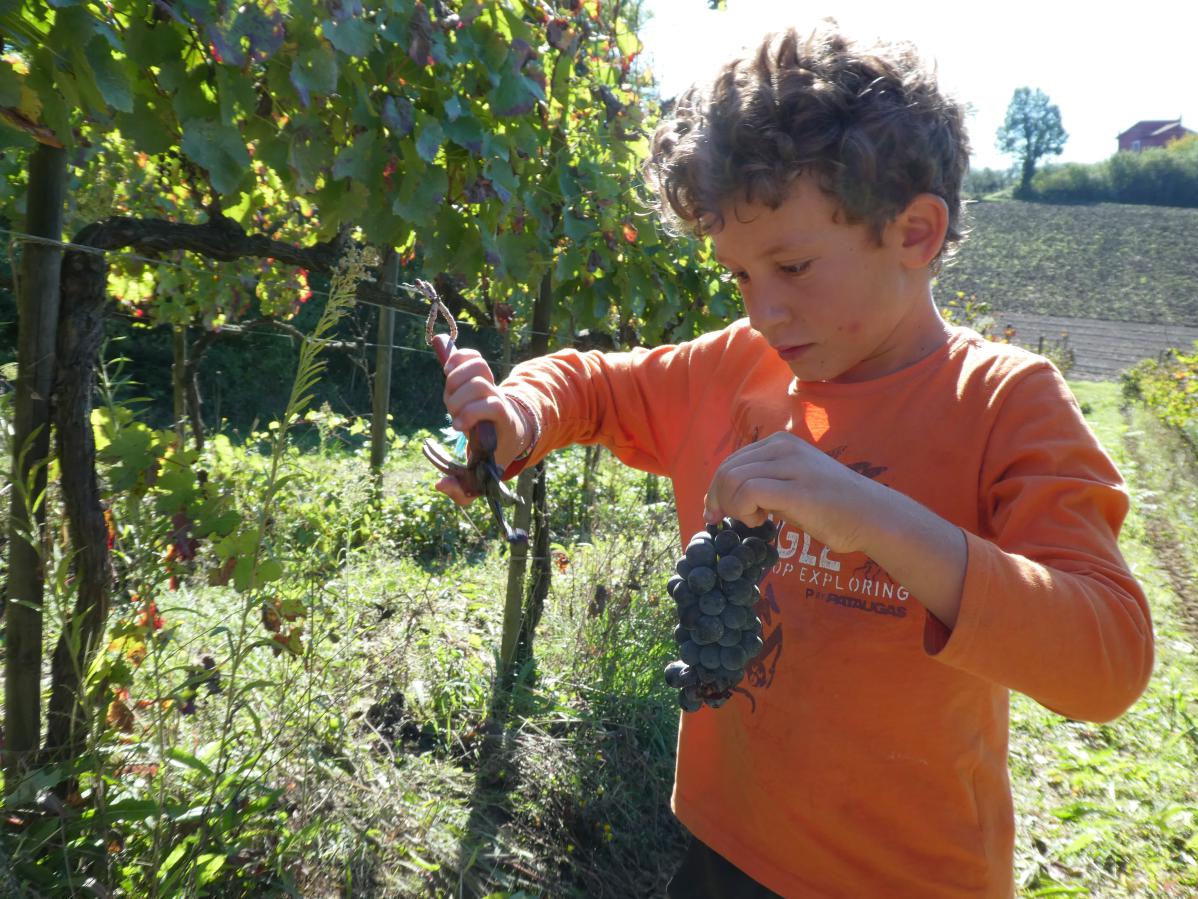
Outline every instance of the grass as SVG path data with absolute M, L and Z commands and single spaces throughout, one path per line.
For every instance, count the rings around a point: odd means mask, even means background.
M 970 235 L 939 278 L 938 295 L 951 296 L 958 290 L 988 302 L 995 310 L 1152 323 L 1191 323 L 1198 320 L 1198 255 L 1192 250 L 1198 243 L 1198 209 L 1112 204 L 1058 205 L 1013 201 L 971 203 L 965 223 Z

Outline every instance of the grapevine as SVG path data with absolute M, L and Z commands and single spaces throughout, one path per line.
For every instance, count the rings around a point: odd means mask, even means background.
M 681 658 L 666 665 L 664 678 L 670 687 L 679 690 L 679 704 L 685 712 L 698 711 L 704 704 L 717 709 L 727 701 L 744 676 L 745 665 L 763 650 L 762 624 L 754 609 L 760 595 L 758 584 L 779 557 L 773 542 L 777 531 L 770 520 L 754 528 L 734 519 L 726 518 L 693 535 L 668 582 L 667 591 L 676 603 L 679 619 L 673 635 Z

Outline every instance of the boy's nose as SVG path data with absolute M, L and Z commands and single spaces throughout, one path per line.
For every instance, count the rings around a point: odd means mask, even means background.
M 754 329 L 768 336 L 770 331 L 787 322 L 790 317 L 790 311 L 780 290 L 766 288 L 754 291 L 751 296 L 746 296 L 745 303 L 750 322 Z

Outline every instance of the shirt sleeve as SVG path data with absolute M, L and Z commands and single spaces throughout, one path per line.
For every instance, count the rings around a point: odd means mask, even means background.
M 530 456 L 507 467 L 506 478 L 537 462 L 554 449 L 578 443 L 601 443 L 629 466 L 667 476 L 688 432 L 688 410 L 701 407 L 706 379 L 693 377 L 694 356 L 709 356 L 714 349 L 694 342 L 621 352 L 563 350 L 517 365 L 500 389 L 519 398 L 539 418 L 540 436 Z
M 1054 711 L 1075 719 L 1106 721 L 1118 717 L 1139 697 L 1149 680 L 1153 663 L 1153 637 L 1149 609 L 1143 592 L 1120 554 L 1116 539 L 1130 503 L 1122 478 L 1086 423 L 1067 385 L 1055 369 L 1047 365 L 1032 369 L 1013 386 L 998 411 L 979 485 L 981 533 L 966 533 L 968 559 L 959 616 L 952 632 L 929 615 L 925 630 L 925 649 L 941 662 L 1024 693 Z

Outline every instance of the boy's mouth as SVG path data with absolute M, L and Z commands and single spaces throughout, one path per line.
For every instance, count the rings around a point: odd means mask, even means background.
M 778 347 L 776 350 L 782 360 L 789 362 L 799 358 L 815 345 L 811 343 L 798 345 Z

